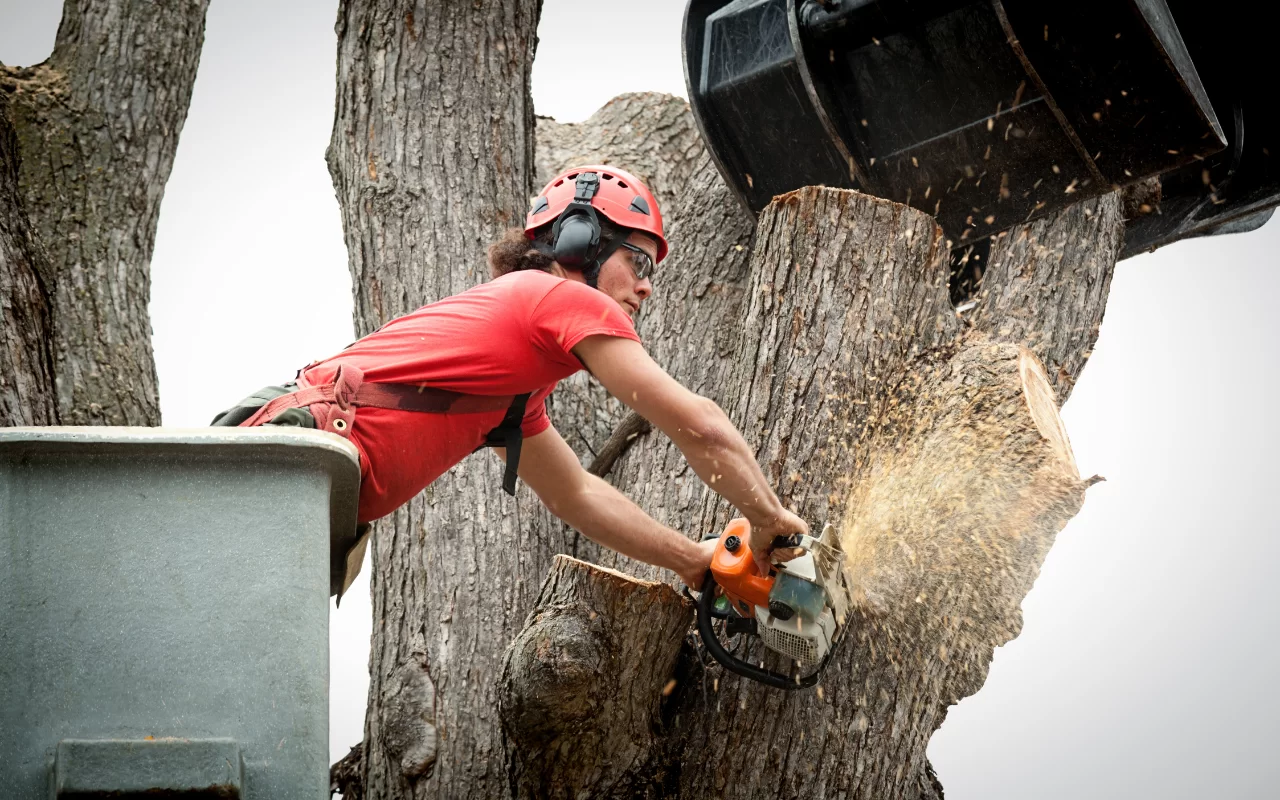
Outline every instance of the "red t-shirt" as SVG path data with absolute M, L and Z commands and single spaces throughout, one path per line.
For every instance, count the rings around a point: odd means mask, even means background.
M 522 426 L 524 437 L 534 436 L 551 426 L 543 403 L 558 381 L 584 368 L 571 350 L 587 336 L 600 334 L 640 341 L 630 319 L 612 298 L 588 286 L 538 271 L 514 272 L 391 321 L 332 358 L 310 365 L 303 374 L 314 385 L 333 381 L 338 365 L 351 364 L 363 370 L 365 382 L 421 384 L 470 394 L 498 396 L 532 392 Z M 478 447 L 505 416 L 505 410 L 459 414 L 443 414 L 360 407 L 349 435 L 360 452 L 362 477 L 358 517 L 361 522 L 385 517 Z

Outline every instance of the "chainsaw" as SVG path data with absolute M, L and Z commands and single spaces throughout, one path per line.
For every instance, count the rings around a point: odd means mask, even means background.
M 779 689 L 792 690 L 816 686 L 845 628 L 851 602 L 849 586 L 834 526 L 827 524 L 819 538 L 803 535 L 776 538 L 774 548 L 799 548 L 803 554 L 791 560 L 771 565 L 768 574 L 762 574 L 748 545 L 751 527 L 747 519 L 733 519 L 718 539 L 711 563 L 697 600 L 698 631 L 705 647 L 715 660 L 734 673 Z M 750 663 L 729 651 L 716 633 L 715 620 L 723 620 L 727 635 L 758 636 L 764 646 L 793 663 L 792 674 L 784 674 Z

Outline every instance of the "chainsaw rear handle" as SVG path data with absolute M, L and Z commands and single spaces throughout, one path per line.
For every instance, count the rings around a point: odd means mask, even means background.
M 711 570 L 708 569 L 697 602 L 697 620 L 699 633 L 705 646 L 715 660 L 731 672 L 775 688 L 789 691 L 813 687 L 817 685 L 822 669 L 801 678 L 793 678 L 755 666 L 734 656 L 721 644 L 712 627 L 712 621 L 715 616 L 714 607 L 716 592 L 718 585 Z

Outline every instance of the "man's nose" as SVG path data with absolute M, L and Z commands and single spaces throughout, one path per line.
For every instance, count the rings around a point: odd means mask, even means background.
M 635 287 L 635 291 L 642 301 L 647 299 L 652 295 L 653 289 L 650 279 L 646 277 L 639 282 Z

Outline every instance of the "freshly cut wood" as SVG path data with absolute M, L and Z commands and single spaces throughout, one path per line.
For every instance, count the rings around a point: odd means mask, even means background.
M 672 673 L 692 617 L 692 604 L 667 585 L 640 580 L 565 556 L 559 556 L 547 577 L 534 610 L 504 656 L 499 697 L 503 726 L 512 744 L 512 781 L 518 798 L 631 797 L 660 782 L 666 765 L 658 763 L 661 703 L 674 688 Z

